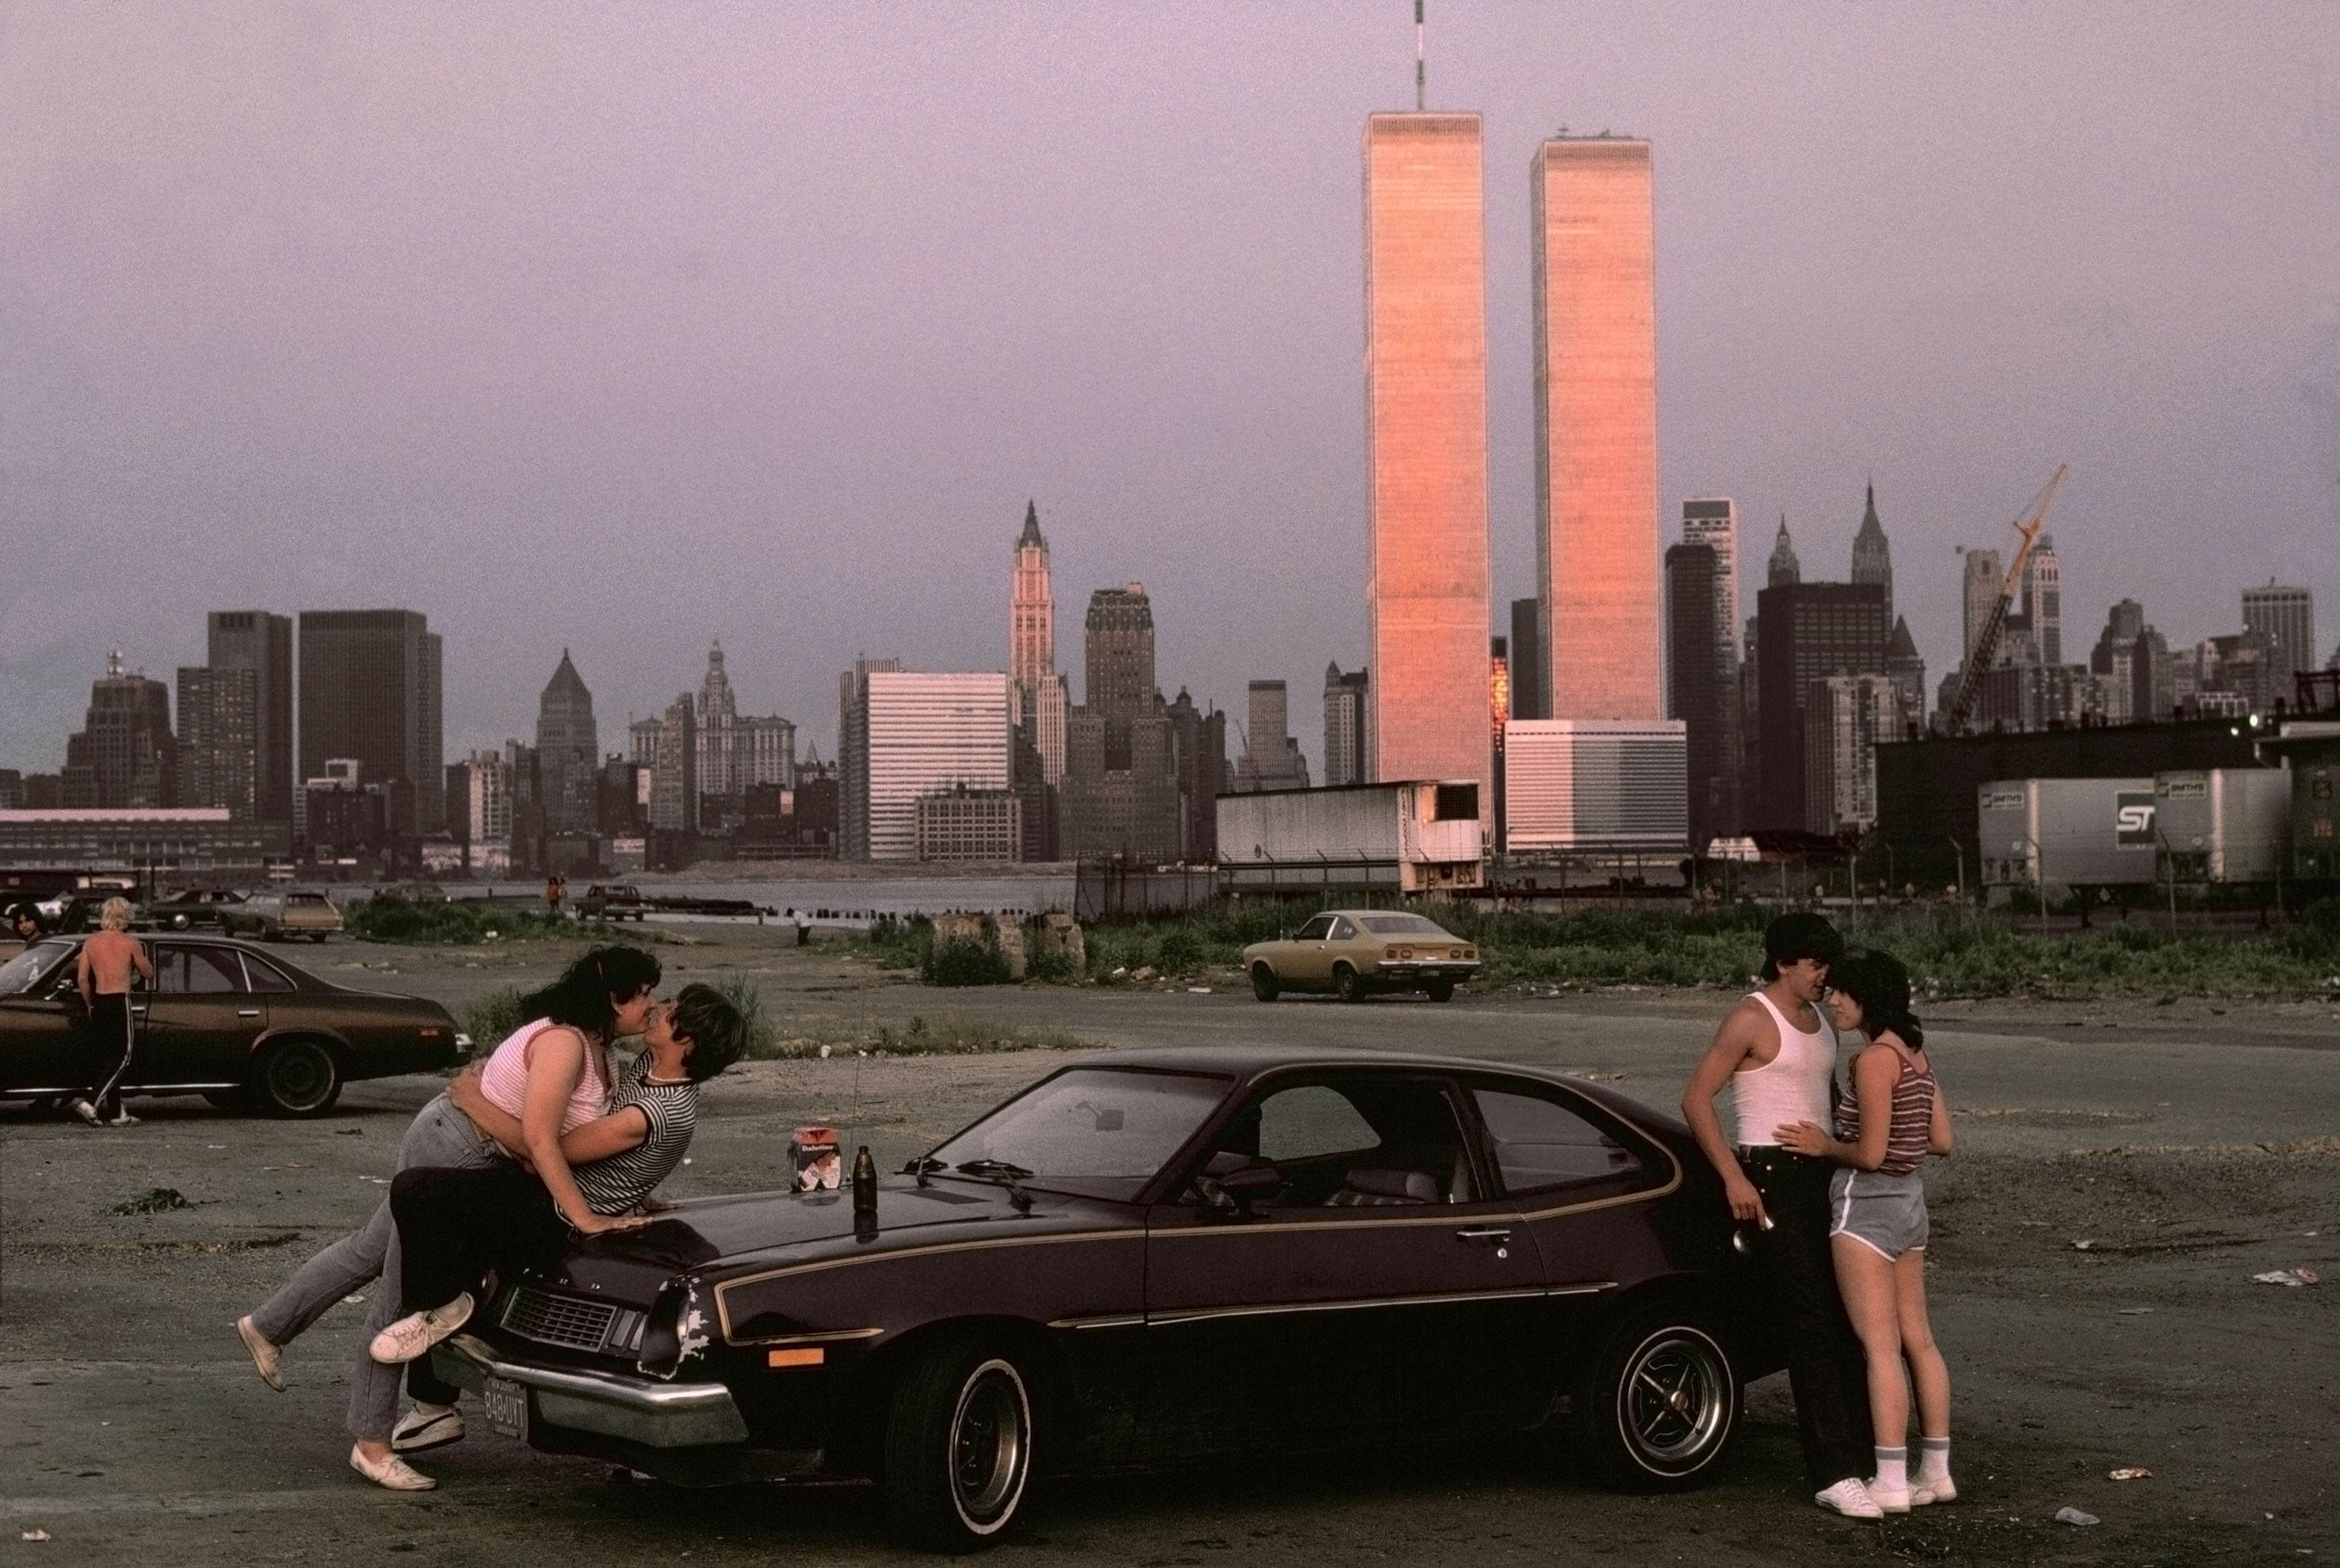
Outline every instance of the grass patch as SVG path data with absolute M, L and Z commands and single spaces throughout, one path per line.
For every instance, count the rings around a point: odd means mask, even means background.
M 1923 996 L 1959 997 L 2030 997 L 2062 999 L 2147 992 L 2277 997 L 2322 995 L 2340 985 L 2340 899 L 2314 904 L 2297 923 L 2266 932 L 2166 932 L 2140 923 L 2108 923 L 2090 931 L 2049 938 L 2026 935 L 2001 915 L 1938 910 L 1887 912 L 1839 922 L 1850 943 L 1889 949 L 1906 964 Z M 1753 985 L 1762 960 L 1761 932 L 1773 911 L 1750 907 L 1697 913 L 1589 909 L 1552 914 L 1491 910 L 1472 903 L 1423 902 L 1403 905 L 1481 948 L 1484 984 L 1741 987 Z M 1087 976 L 1100 980 L 1147 968 L 1168 978 L 1234 968 L 1246 945 L 1288 934 L 1315 911 L 1310 904 L 1236 898 L 1175 917 L 1086 928 Z M 938 983 L 982 983 L 940 977 L 928 926 L 884 922 L 867 942 L 872 957 L 891 968 L 914 968 Z
M 607 922 L 582 920 L 531 909 L 467 903 L 420 904 L 385 903 L 369 900 L 352 905 L 343 912 L 344 932 L 360 939 L 413 945 L 469 945 L 487 940 L 573 939 L 603 940 L 617 935 Z
M 1076 1051 L 1103 1048 L 1100 1043 L 1063 1028 L 1022 1025 L 971 1017 L 914 1015 L 902 1025 L 828 1019 L 800 1019 L 786 1030 L 778 1030 L 749 1054 L 758 1059 L 794 1059 L 866 1053 L 877 1056 L 975 1055 L 1037 1050 Z
M 717 988 L 741 1016 L 746 1030 L 745 1057 L 760 1059 L 778 1055 L 778 1028 L 774 1018 L 766 1011 L 759 986 L 743 976 L 730 976 L 717 982 Z
M 522 995 L 517 988 L 506 987 L 466 1004 L 460 1016 L 463 1031 L 472 1038 L 474 1057 L 484 1057 L 527 1020 L 521 1007 Z
M 124 1217 L 149 1215 L 191 1208 L 194 1206 L 175 1188 L 154 1187 L 143 1194 L 111 1206 L 105 1211 L 108 1215 Z

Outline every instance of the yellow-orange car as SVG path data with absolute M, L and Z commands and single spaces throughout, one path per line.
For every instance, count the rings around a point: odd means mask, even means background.
M 1345 1001 L 1358 1001 L 1376 991 L 1420 990 L 1439 1003 L 1450 999 L 1457 984 L 1474 978 L 1480 967 L 1478 949 L 1422 916 L 1397 910 L 1343 910 L 1319 912 L 1288 938 L 1254 944 L 1244 950 L 1243 961 L 1259 1000 L 1273 1001 L 1284 990 L 1331 991 Z

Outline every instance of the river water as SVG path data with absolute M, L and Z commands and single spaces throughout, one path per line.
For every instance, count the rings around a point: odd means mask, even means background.
M 1071 909 L 1076 879 L 1069 876 L 986 878 L 826 879 L 699 882 L 659 880 L 637 883 L 646 898 L 665 897 L 743 899 L 772 909 L 809 913 L 823 923 L 863 924 L 878 916 L 935 915 L 948 912 L 1011 912 L 1021 915 Z M 541 894 L 540 882 L 443 882 L 440 885 L 454 898 Z M 573 880 L 570 886 L 571 908 L 590 884 Z M 692 919 L 705 917 L 654 916 L 653 919 Z

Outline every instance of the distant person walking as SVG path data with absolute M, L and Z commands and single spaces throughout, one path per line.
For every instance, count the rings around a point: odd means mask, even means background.
M 1839 1165 L 1831 1184 L 1831 1246 L 1843 1298 L 1866 1352 L 1877 1472 L 1867 1484 L 1872 1499 L 1889 1514 L 1957 1498 L 1949 1470 L 1949 1377 L 1928 1316 L 1924 1274 L 1929 1220 L 1919 1167 L 1926 1156 L 1948 1156 L 1955 1143 L 1949 1115 L 1911 1009 L 1905 967 L 1881 951 L 1855 951 L 1833 967 L 1826 1006 L 1839 1031 L 1861 1031 L 1870 1042 L 1853 1057 L 1848 1087 L 1838 1097 L 1835 1137 L 1809 1119 L 1777 1129 L 1782 1147 Z M 1906 1447 L 1914 1384 L 1921 1444 L 1918 1474 L 1909 1477 Z
M 561 915 L 566 895 L 565 878 L 557 872 L 548 876 L 544 889 L 544 896 L 549 916 L 557 918 Z
M 1840 1297 L 1829 1241 L 1830 1162 L 1782 1146 L 1777 1128 L 1827 1118 L 1837 1052 L 1835 1034 L 1817 1006 L 1844 945 L 1834 927 L 1818 914 L 1796 911 L 1773 920 L 1765 931 L 1764 985 L 1731 1010 L 1694 1072 L 1681 1102 L 1684 1117 L 1722 1182 L 1730 1212 L 1747 1229 L 1767 1295 L 1784 1331 L 1804 1462 L 1819 1505 L 1855 1518 L 1879 1518 L 1883 1512 L 1863 1484 L 1872 1459 L 1865 1358 Z M 1731 1090 L 1738 1141 L 1726 1137 L 1715 1104 L 1726 1085 Z
M 132 1126 L 137 1121 L 122 1107 L 121 1088 L 131 1065 L 135 1045 L 134 1022 L 130 996 L 134 974 L 152 984 L 156 972 L 144 945 L 128 933 L 134 908 L 119 896 L 108 898 L 101 909 L 101 929 L 84 941 L 76 958 L 75 980 L 84 1008 L 89 1057 L 94 1067 L 90 1095 L 73 1101 L 73 1111 L 91 1125 Z

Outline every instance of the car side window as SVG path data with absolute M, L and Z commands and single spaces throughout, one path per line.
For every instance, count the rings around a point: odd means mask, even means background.
M 183 948 L 150 944 L 149 951 L 154 972 L 154 978 L 144 987 L 153 993 L 165 995 L 184 994 L 187 990 L 186 952 Z
M 1294 939 L 1301 941 L 1315 941 L 1326 939 L 1333 928 L 1334 918 L 1328 915 L 1320 915 L 1306 922 L 1296 934 Z
M 1328 940 L 1345 941 L 1353 938 L 1356 934 L 1354 926 L 1345 918 L 1334 918 Z
M 1259 1106 L 1258 1156 L 1278 1164 L 1373 1147 L 1380 1141 L 1377 1134 L 1347 1097 L 1326 1085 L 1303 1085 L 1271 1094 Z
M 251 954 L 242 956 L 250 988 L 254 993 L 282 994 L 292 992 L 295 987 L 290 978 L 268 963 Z
M 240 993 L 243 988 L 243 975 L 236 955 L 225 949 L 198 947 L 185 949 L 186 975 L 185 989 L 192 994 Z
M 1488 1136 L 1489 1152 L 1507 1192 L 1514 1196 L 1637 1175 L 1643 1169 L 1643 1157 L 1591 1121 L 1557 1100 L 1534 1095 L 1479 1088 L 1473 1095 Z

